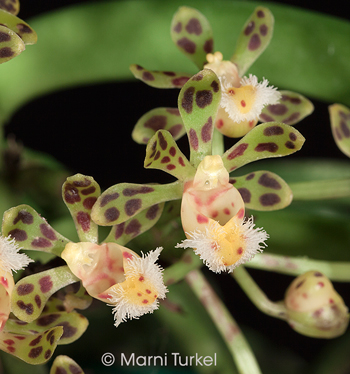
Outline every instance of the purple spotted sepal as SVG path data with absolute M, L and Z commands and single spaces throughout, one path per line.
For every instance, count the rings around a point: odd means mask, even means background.
M 247 209 L 262 211 L 269 211 L 282 209 L 289 205 L 292 201 L 293 196 L 291 188 L 288 185 L 283 179 L 274 173 L 267 171 L 257 171 L 238 177 L 230 178 L 230 183 L 237 188 L 242 197 L 244 204 Z
M 13 31 L 7 27 L 0 25 L 0 38 L 1 36 L 0 45 L 0 63 L 6 62 L 17 56 L 25 50 L 25 44 L 21 38 Z
M 191 78 L 191 74 L 179 72 L 167 71 L 151 71 L 146 69 L 141 66 L 136 64 L 132 64 L 129 68 L 135 78 L 139 79 L 148 85 L 152 87 L 161 88 L 180 88 Z
M 56 374 L 60 373 L 69 374 L 84 374 L 84 372 L 81 368 L 74 360 L 67 356 L 63 355 L 58 355 L 55 359 L 50 370 L 50 374 Z
M 98 239 L 98 227 L 91 219 L 91 211 L 93 206 L 100 194 L 100 188 L 93 178 L 91 177 L 80 174 L 76 174 L 68 178 L 62 187 L 62 197 L 73 218 L 80 241 L 87 241 L 97 243 Z
M 197 167 L 204 157 L 211 154 L 212 148 L 212 142 L 215 118 L 217 114 L 221 99 L 221 95 L 220 82 L 216 74 L 211 69 L 204 69 L 192 77 L 183 87 L 180 92 L 178 100 L 178 105 L 189 140 L 190 150 L 190 161 L 193 166 Z
M 109 226 L 118 225 L 132 218 L 144 210 L 162 202 L 169 201 L 181 198 L 183 185 L 178 181 L 170 184 L 160 185 L 155 184 L 144 185 L 127 183 L 123 183 L 112 186 L 102 193 L 93 207 L 91 216 L 94 222 L 102 226 Z M 155 224 L 155 219 L 151 221 Z
M 197 10 L 193 8 L 182 6 L 178 10 L 174 15 L 171 24 L 171 37 L 177 48 L 196 64 L 196 65 L 201 70 L 206 62 L 206 53 L 213 53 L 213 38 L 211 26 L 206 18 Z
M 168 130 L 176 141 L 186 133 L 179 110 L 176 108 L 156 108 L 146 113 L 139 119 L 134 128 L 132 133 L 132 137 L 134 141 L 140 144 L 147 144 L 150 138 L 159 130 Z
M 19 0 L 2 0 L 0 4 L 0 9 L 1 9 L 5 11 L 14 15 L 16 15 L 18 14 L 20 9 L 20 5 Z
M 304 118 L 312 113 L 314 109 L 312 102 L 302 95 L 291 91 L 278 91 L 282 94 L 281 98 L 277 104 L 268 105 L 263 109 L 261 115 L 260 113 L 259 120 L 262 122 L 280 122 L 289 125 L 294 125 L 299 122 Z
M 288 125 L 276 122 L 270 122 L 259 125 L 253 129 L 231 148 L 224 153 L 223 160 L 226 169 L 230 172 L 249 163 L 260 159 L 285 156 L 293 153 L 301 149 L 305 139 L 296 129 Z
M 46 220 L 39 215 L 34 209 L 27 205 L 20 205 L 6 211 L 3 216 L 2 229 L 3 235 L 12 237 L 22 248 L 27 249 L 41 251 L 51 253 L 59 257 L 69 240 L 60 234 L 49 225 Z
M 16 33 L 23 41 L 25 45 L 35 44 L 37 41 L 37 35 L 35 31 L 25 22 L 19 18 L 12 14 L 0 9 L 0 24 L 6 27 Z
M 339 149 L 346 155 L 350 158 L 350 109 L 340 104 L 334 104 L 329 107 L 329 112 L 330 116 L 331 126 L 333 137 Z
M 236 49 L 230 60 L 237 66 L 239 75 L 241 77 L 246 73 L 249 68 L 265 49 L 269 44 L 273 34 L 274 22 L 274 18 L 269 9 L 259 6 L 254 11 L 245 24 L 238 39 Z

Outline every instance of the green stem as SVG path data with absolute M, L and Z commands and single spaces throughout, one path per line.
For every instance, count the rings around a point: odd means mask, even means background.
M 218 131 L 215 128 L 213 133 L 212 150 L 212 154 L 215 155 L 222 155 L 224 152 L 225 151 L 224 146 L 224 139 L 223 134 L 222 134 Z
M 285 320 L 286 318 L 286 310 L 283 304 L 274 302 L 271 301 L 259 287 L 243 266 L 239 266 L 233 271 L 232 275 L 243 290 L 252 302 L 259 310 L 268 315 Z
M 321 272 L 330 279 L 334 281 L 346 282 L 350 282 L 350 262 L 336 262 L 310 259 L 306 257 L 292 257 L 272 254 L 266 253 L 255 256 L 253 260 L 244 265 L 248 267 L 253 268 L 296 276 L 297 276 L 311 270 L 317 270 Z
M 309 200 L 330 199 L 335 198 L 346 197 L 350 196 L 350 178 L 345 178 L 341 179 L 337 179 L 323 180 L 302 182 L 292 183 L 288 183 L 293 192 L 293 200 Z
M 199 270 L 193 270 L 186 276 L 186 280 L 195 294 L 202 303 L 219 331 L 232 355 L 240 374 L 257 374 L 261 372 L 255 357 L 249 345 L 237 324 L 223 303 L 216 294 L 213 289 Z

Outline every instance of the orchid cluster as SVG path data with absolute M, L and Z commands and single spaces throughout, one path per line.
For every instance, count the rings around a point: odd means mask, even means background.
M 193 61 L 199 71 L 195 75 L 173 71 L 151 71 L 133 63 L 130 68 L 135 77 L 155 88 L 180 88 L 177 107 L 152 109 L 139 119 L 132 133 L 133 140 L 146 146 L 144 168 L 165 171 L 176 180 L 167 184 L 150 183 L 146 184 L 118 183 L 101 192 L 100 185 L 90 176 L 76 174 L 67 178 L 62 187 L 62 198 L 71 215 L 79 241 L 73 241 L 56 231 L 40 213 L 25 203 L 4 211 L 0 239 L 0 349 L 30 364 L 43 364 L 52 358 L 57 345 L 75 342 L 88 329 L 88 319 L 76 311 L 88 309 L 95 298 L 111 308 L 115 326 L 153 312 L 163 305 L 171 309 L 166 299 L 173 283 L 184 279 L 205 307 L 232 354 L 240 371 L 245 374 L 261 373 L 242 333 L 200 269 L 204 264 L 211 272 L 231 274 L 256 306 L 265 313 L 285 321 L 298 333 L 315 338 L 334 338 L 346 332 L 349 321 L 348 308 L 329 280 L 335 278 L 329 266 L 322 268 L 301 259 L 303 265 L 281 266 L 282 261 L 294 261 L 262 252 L 268 246 L 270 234 L 262 227 L 256 227 L 256 212 L 270 212 L 282 210 L 290 205 L 299 186 L 291 186 L 275 172 L 260 170 L 239 173 L 238 169 L 254 161 L 291 155 L 301 149 L 305 140 L 302 134 L 292 126 L 313 112 L 313 105 L 307 98 L 295 92 L 277 90 L 264 76 L 260 79 L 247 71 L 268 45 L 273 35 L 274 17 L 268 8 L 258 6 L 243 27 L 231 60 L 224 60 L 221 52 L 214 50 L 213 35 L 209 21 L 198 10 L 183 6 L 175 14 L 171 23 L 171 37 L 178 49 Z M 24 45 L 36 43 L 36 32 L 16 16 L 20 4 L 15 0 L 0 1 L 0 62 L 6 62 L 24 50 Z M 287 290 L 283 301 L 276 303 L 270 301 L 249 275 L 244 267 L 258 267 L 297 275 Z M 350 157 L 350 109 L 340 104 L 330 106 L 331 127 L 335 141 L 343 153 Z M 59 355 L 54 360 L 49 374 L 84 372 L 69 356 Z M 175 141 L 185 134 L 188 138 L 189 158 L 182 152 Z M 338 197 L 349 196 L 348 179 L 335 182 L 342 187 Z M 223 137 L 242 138 L 225 151 Z M 35 260 L 37 255 L 43 262 L 33 260 L 21 250 L 29 250 Z M 103 228 L 110 228 L 105 238 L 99 239 Z M 333 192 L 331 183 L 330 191 L 322 194 L 328 198 Z M 243 346 L 246 351 L 241 355 L 236 353 Z M 15 278 L 12 272 L 22 271 Z

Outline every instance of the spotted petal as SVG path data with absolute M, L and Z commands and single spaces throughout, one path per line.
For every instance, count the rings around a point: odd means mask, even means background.
M 145 185 L 126 183 L 117 184 L 107 189 L 98 199 L 92 210 L 92 218 L 97 225 L 106 226 L 110 226 L 119 224 L 126 221 L 145 209 L 162 202 L 178 199 L 180 199 L 182 195 L 182 183 L 176 182 L 164 185 Z
M 181 90 L 178 100 L 179 109 L 188 135 L 191 154 L 190 161 L 196 167 L 206 155 L 210 155 L 211 153 L 213 130 L 213 126 L 220 102 L 221 98 L 221 92 L 219 79 L 213 71 L 209 69 L 204 69 L 192 77 L 184 86 Z
M 23 52 L 25 48 L 25 44 L 21 38 L 13 31 L 7 27 L 0 25 L 0 63 L 4 63 L 17 56 L 22 52 Z
M 226 169 L 230 172 L 246 164 L 260 159 L 285 156 L 293 153 L 299 150 L 302 146 L 305 140 L 305 138 L 293 127 L 277 122 L 267 122 L 269 123 L 261 124 L 253 129 L 231 148 L 224 153 L 223 160 Z
M 55 359 L 53 363 L 49 374 L 57 374 L 61 373 L 68 374 L 84 374 L 83 370 L 81 368 L 74 360 L 67 356 L 63 355 L 58 355 Z
M 50 226 L 45 219 L 40 216 L 34 209 L 27 205 L 20 205 L 6 211 L 3 217 L 2 230 L 3 236 L 10 236 L 16 240 L 20 246 L 26 249 L 37 250 L 52 253 L 59 257 L 65 246 L 69 241 Z
M 178 48 L 183 53 L 196 64 L 199 69 L 202 69 L 204 64 L 206 63 L 206 53 L 212 53 L 213 49 L 213 38 L 211 26 L 206 18 L 198 10 L 183 6 L 178 9 L 178 10 L 173 17 L 171 25 L 171 36 L 173 41 Z
M 272 122 L 274 121 L 284 123 L 288 125 L 293 125 L 299 122 L 304 118 L 312 113 L 314 109 L 314 107 L 310 100 L 303 96 L 297 93 L 290 91 L 280 91 L 282 96 L 278 103 L 273 105 L 269 105 L 265 107 L 259 117 L 260 121 L 265 122 Z
M 2 9 L 14 15 L 16 15 L 18 14 L 20 9 L 20 5 L 19 0 L 2 0 L 0 3 L 0 9 Z
M 140 144 L 147 144 L 150 138 L 154 135 L 157 130 L 163 129 L 169 131 L 176 141 L 186 133 L 179 110 L 176 108 L 156 108 L 146 113 L 140 118 L 136 124 L 132 133 L 132 137 L 134 141 Z
M 231 61 L 237 65 L 239 75 L 242 77 L 249 68 L 265 49 L 268 45 L 272 37 L 274 25 L 274 18 L 269 9 L 259 6 L 254 11 L 245 24 L 238 39 L 236 49 L 231 59 Z
M 129 67 L 134 76 L 150 86 L 158 88 L 180 88 L 190 79 L 192 75 L 187 73 L 176 72 L 170 71 L 151 71 L 144 68 L 139 65 L 133 64 Z
M 78 278 L 74 276 L 67 266 L 61 266 L 28 276 L 18 281 L 11 296 L 11 308 L 16 317 L 25 322 L 31 322 L 40 316 L 47 301 L 51 295 L 60 289 L 79 280 Z
M 17 34 L 21 38 L 25 44 L 35 44 L 37 41 L 37 35 L 35 31 L 25 22 L 19 18 L 12 14 L 0 9 L 0 24 L 7 27 Z
M 330 118 L 332 133 L 335 141 L 339 149 L 346 155 L 350 158 L 350 109 L 340 104 L 334 104 L 329 107 Z
M 114 242 L 120 245 L 124 246 L 131 240 L 137 236 L 150 229 L 159 219 L 163 211 L 164 203 L 159 203 L 161 204 L 156 204 L 142 211 L 136 216 L 124 222 L 117 225 L 113 226 L 107 238 L 103 242 L 107 243 Z
M 27 335 L 18 333 L 17 335 L 10 332 L 3 331 L 0 335 L 0 349 L 11 354 L 32 365 L 42 364 L 48 361 L 51 357 L 57 345 L 57 343 L 63 333 L 63 326 L 59 326 L 49 329 L 42 333 L 33 334 Z
M 230 181 L 239 191 L 243 199 L 246 208 L 261 211 L 270 211 L 284 208 L 292 202 L 293 195 L 291 190 L 287 183 L 280 177 L 274 173 L 267 171 L 256 171 L 240 177 L 231 178 Z
M 186 157 L 180 150 L 171 134 L 167 131 L 163 130 L 159 130 L 149 141 L 146 150 L 146 155 L 144 163 L 144 167 L 162 170 L 176 177 L 177 179 L 182 180 L 188 179 L 194 176 L 195 170 Z
M 91 209 L 100 194 L 100 188 L 93 178 L 81 174 L 77 174 L 68 178 L 62 187 L 62 193 L 63 199 L 69 210 L 73 218 L 80 241 L 88 241 L 96 243 L 98 239 L 98 227 L 91 219 Z

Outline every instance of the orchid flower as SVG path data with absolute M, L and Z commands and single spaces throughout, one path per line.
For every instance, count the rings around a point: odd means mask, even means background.
M 222 94 L 220 104 L 214 125 L 219 132 L 230 137 L 241 137 L 248 133 L 258 122 L 277 122 L 293 125 L 297 123 L 314 110 L 311 102 L 300 94 L 289 91 L 277 91 L 264 77 L 260 82 L 256 76 L 251 74 L 244 76 L 249 68 L 269 44 L 272 37 L 274 25 L 274 18 L 269 9 L 260 6 L 256 8 L 243 27 L 237 42 L 236 50 L 230 60 L 224 60 L 222 53 L 213 49 L 213 36 L 211 27 L 205 16 L 195 9 L 181 6 L 175 14 L 171 23 L 171 37 L 178 49 L 194 62 L 199 69 L 207 68 L 213 70 L 219 78 Z M 136 142 L 146 144 L 156 131 L 162 129 L 168 130 L 178 140 L 186 131 L 176 108 L 157 108 L 148 112 L 139 119 L 132 134 L 133 138 Z M 152 71 L 145 69 L 139 65 L 133 64 L 130 68 L 134 76 L 152 87 L 163 88 L 180 88 L 191 78 L 191 74 L 169 71 Z

